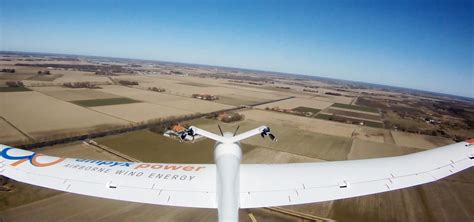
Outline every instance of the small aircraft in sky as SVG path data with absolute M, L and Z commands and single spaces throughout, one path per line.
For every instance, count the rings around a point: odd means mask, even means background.
M 307 163 L 267 164 L 241 164 L 242 153 L 239 141 L 257 135 L 276 140 L 269 127 L 263 126 L 238 135 L 228 132 L 219 135 L 191 126 L 183 133 L 182 138 L 199 135 L 216 141 L 214 155 L 215 164 L 184 164 L 125 162 L 52 157 L 29 151 L 0 145 L 0 174 L 17 181 L 67 192 L 126 201 L 184 207 L 211 208 L 218 209 L 218 221 L 238 221 L 238 209 L 303 204 L 340 199 L 390 191 L 435 181 L 474 166 L 474 139 L 425 151 L 401 156 L 358 160 L 336 161 Z

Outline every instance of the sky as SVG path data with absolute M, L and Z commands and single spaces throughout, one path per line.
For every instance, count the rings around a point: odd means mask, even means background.
M 271 0 L 221 1 L 180 0 L 168 1 L 80 1 L 0 0 L 0 50 L 9 51 L 44 52 L 146 59 L 233 67 L 302 74 L 404 87 L 470 97 L 474 97 L 474 42 L 473 29 L 474 1 L 430 1 L 410 0 L 346 1 L 341 0 L 325 1 L 305 1 L 299 0 L 275 1 Z

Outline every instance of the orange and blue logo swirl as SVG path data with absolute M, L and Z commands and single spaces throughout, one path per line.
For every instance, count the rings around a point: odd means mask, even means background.
M 18 160 L 10 164 L 12 166 L 17 166 L 27 161 L 29 161 L 31 165 L 38 167 L 46 167 L 54 165 L 59 163 L 65 160 L 65 158 L 59 158 L 56 160 L 49 162 L 43 163 L 45 162 L 39 162 L 37 158 L 40 156 L 43 156 L 43 154 L 40 154 L 33 152 L 31 154 L 20 156 L 13 156 L 8 154 L 8 151 L 14 149 L 9 147 L 4 149 L 0 153 L 2 158 L 9 160 Z

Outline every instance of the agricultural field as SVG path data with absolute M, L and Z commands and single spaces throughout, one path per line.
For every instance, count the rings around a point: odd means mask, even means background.
M 397 131 L 392 131 L 393 138 L 395 142 L 397 145 L 411 147 L 423 149 L 429 149 L 454 143 L 452 140 L 447 138 L 416 134 Z
M 128 122 L 98 113 L 67 102 L 61 101 L 37 92 L 29 91 L 31 92 L 18 92 L 0 93 L 0 115 L 6 119 L 16 127 L 34 137 L 40 137 L 49 134 L 45 132 L 55 133 L 76 131 L 92 129 L 99 127 L 123 125 Z
M 246 143 L 292 154 L 304 156 L 317 159 L 334 161 L 332 160 L 343 160 L 347 159 L 347 156 L 350 151 L 351 144 L 352 142 L 350 138 L 341 137 L 322 134 L 300 130 L 294 128 L 278 126 L 279 125 L 271 125 L 272 132 L 278 137 L 278 142 L 273 142 L 267 139 L 264 140 L 259 137 L 253 137 L 243 141 Z
M 139 101 L 127 98 L 106 98 L 104 99 L 94 99 L 82 100 L 70 101 L 70 102 L 80 106 L 89 107 L 104 106 L 117 105 L 124 104 L 137 103 L 141 101 Z
M 380 128 L 384 128 L 384 126 L 382 122 L 378 122 L 362 119 L 344 116 L 332 114 L 325 113 L 321 113 L 316 116 L 316 118 L 338 122 L 346 124 L 361 125 L 369 127 Z
M 253 120 L 245 120 L 229 124 L 219 123 L 224 131 L 233 132 L 240 125 L 239 132 L 240 133 L 253 129 L 262 125 L 266 125 L 270 127 L 272 131 L 278 138 L 278 142 L 271 142 L 268 138 L 264 139 L 258 136 L 253 137 L 242 141 L 243 144 L 249 144 L 255 146 L 262 147 L 295 155 L 308 157 L 323 160 L 340 160 L 347 159 L 347 155 L 350 151 L 351 139 L 347 138 L 317 133 L 296 128 L 289 126 L 282 126 L 278 124 L 271 124 L 271 122 L 261 122 Z M 217 126 L 217 122 L 213 120 L 199 119 L 199 120 L 187 122 L 188 124 L 196 126 L 215 133 L 219 133 Z
M 123 76 L 114 77 L 114 79 L 121 80 L 128 80 L 137 81 L 140 85 L 140 87 L 154 87 L 165 88 L 167 93 L 174 95 L 189 97 L 193 94 L 208 94 L 227 97 L 236 98 L 242 97 L 247 98 L 256 98 L 260 101 L 266 101 L 279 99 L 287 97 L 287 95 L 275 92 L 270 90 L 258 88 L 252 88 L 237 86 L 231 86 L 221 80 L 217 80 L 206 78 L 171 76 L 166 75 L 144 76 Z M 201 87 L 204 85 L 210 85 L 206 87 Z M 234 105 L 233 103 L 229 103 L 229 105 Z M 215 101 L 219 103 L 219 100 Z
M 193 98 L 167 94 L 168 93 L 161 93 L 145 90 L 120 86 L 104 86 L 99 91 L 104 93 L 113 94 L 158 105 L 164 107 L 166 107 L 188 112 L 197 113 L 204 113 L 227 109 L 233 108 L 233 106 L 225 105 L 213 102 L 195 99 Z
M 472 210 L 474 199 L 471 194 L 474 190 L 474 185 L 472 184 L 474 177 L 474 170 L 469 170 L 449 177 L 440 181 L 415 187 L 395 191 L 365 196 L 335 201 L 331 213 L 330 217 L 340 221 L 433 221 L 470 221 L 474 216 Z
M 284 109 L 292 109 L 301 106 L 309 107 L 312 108 L 322 110 L 332 105 L 332 103 L 324 101 L 317 100 L 317 98 L 313 99 L 295 98 L 291 98 L 293 99 L 289 99 L 272 103 L 266 104 L 259 106 L 257 106 L 257 108 L 264 109 L 267 107 L 278 107 Z
M 93 89 L 70 89 L 62 87 L 52 86 L 54 87 L 31 87 L 31 89 L 64 101 L 74 101 L 83 100 L 104 99 L 115 98 L 120 97 L 113 94 L 107 93 Z
M 257 98 L 254 97 L 242 96 L 234 94 L 225 94 L 227 95 L 222 95 L 218 97 L 220 98 L 214 102 L 224 104 L 235 106 L 247 105 L 251 105 L 268 101 L 270 100 Z
M 54 80 L 63 76 L 62 74 L 52 74 L 48 75 L 38 75 L 32 76 L 24 80 L 39 81 L 54 81 Z
M 210 87 L 214 85 L 211 85 L 202 83 L 192 82 L 179 82 L 178 84 L 186 85 L 188 86 L 203 87 Z
M 0 80 L 9 81 L 21 81 L 25 79 L 29 78 L 35 75 L 36 74 L 26 74 L 16 73 L 12 74 L 0 73 Z
M 5 121 L 4 119 L 0 118 L 0 144 L 9 144 L 27 141 L 30 140 L 20 132 Z
M 245 114 L 245 118 L 251 120 L 260 122 L 264 122 L 270 125 L 270 126 L 275 125 L 289 127 L 300 130 L 305 130 L 311 132 L 319 133 L 329 135 L 351 138 L 353 132 L 358 126 L 335 122 L 322 120 L 314 118 L 311 118 L 282 113 L 270 111 L 260 110 L 247 110 L 240 113 Z
M 381 119 L 380 115 L 376 114 L 376 115 L 358 112 L 354 112 L 342 109 L 336 109 L 330 108 L 325 110 L 325 112 L 331 113 L 337 115 L 341 115 L 355 118 L 367 120 L 377 121 L 381 121 Z
M 150 120 L 154 120 L 162 118 L 177 117 L 192 114 L 192 112 L 155 104 L 147 103 L 139 102 L 141 103 L 133 103 L 116 105 L 112 105 L 89 107 L 89 108 L 103 114 L 123 120 L 134 123 L 145 122 Z
M 57 83 L 60 84 L 70 82 L 91 82 L 112 83 L 112 81 L 106 76 L 95 75 L 93 72 L 73 71 L 65 70 L 51 70 L 52 75 L 53 74 L 61 74 L 62 76 L 54 80 L 53 83 Z
M 379 112 L 376 108 L 361 106 L 352 105 L 336 103 L 331 106 L 333 107 L 346 109 L 350 109 L 362 111 L 366 112 L 379 113 Z
M 359 127 L 352 133 L 352 138 L 355 138 L 367 141 L 381 143 L 394 144 L 393 138 L 390 131 L 386 130 L 378 129 L 370 127 Z
M 423 151 L 419 149 L 404 147 L 392 144 L 381 143 L 375 142 L 371 142 L 358 139 L 354 139 L 352 144 L 350 153 L 348 155 L 348 159 L 362 159 L 382 157 L 396 156 Z
M 316 114 L 321 111 L 320 109 L 316 109 L 302 106 L 298 106 L 300 107 L 297 107 L 293 109 L 292 110 L 294 111 L 306 113 L 311 113 Z
M 5 92 L 18 92 L 33 91 L 25 87 L 0 87 L 0 93 Z
M 258 147 L 258 146 L 254 149 L 249 151 L 243 155 L 242 162 L 244 164 L 265 164 L 288 163 L 293 163 L 314 162 L 319 162 L 324 161 L 319 159 L 293 154 L 285 152 L 282 152 L 268 148 Z
M 353 102 L 354 98 L 350 97 L 340 96 L 335 96 L 323 94 L 321 95 L 315 95 L 310 97 L 310 99 L 315 99 L 321 101 L 325 101 L 331 103 L 347 104 L 351 104 Z

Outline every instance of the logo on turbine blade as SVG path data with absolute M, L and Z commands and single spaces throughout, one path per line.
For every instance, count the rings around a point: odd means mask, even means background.
M 8 160 L 17 160 L 17 161 L 10 164 L 12 166 L 17 166 L 27 161 L 29 161 L 33 166 L 40 167 L 46 167 L 54 165 L 59 163 L 65 160 L 65 158 L 59 158 L 56 160 L 49 162 L 39 162 L 37 157 L 44 156 L 43 154 L 38 154 L 34 152 L 30 154 L 21 156 L 13 156 L 8 154 L 9 149 L 10 150 L 15 150 L 12 148 L 6 148 L 1 151 L 1 157 L 2 157 Z

